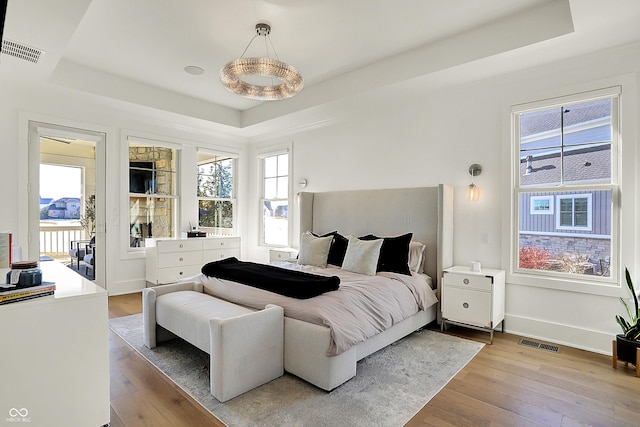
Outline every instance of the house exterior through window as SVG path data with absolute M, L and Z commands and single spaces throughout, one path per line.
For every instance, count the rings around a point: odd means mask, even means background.
M 619 87 L 564 98 L 513 107 L 515 156 L 513 165 L 515 174 L 514 205 L 516 214 L 514 219 L 513 272 L 569 278 L 573 277 L 613 284 L 612 273 L 616 267 L 619 215 L 617 165 Z

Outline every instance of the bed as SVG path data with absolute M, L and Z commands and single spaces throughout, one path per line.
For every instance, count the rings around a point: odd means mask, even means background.
M 302 301 L 221 279 L 212 278 L 202 274 L 185 280 L 200 282 L 211 295 L 242 305 L 259 309 L 268 303 L 283 306 L 285 311 L 284 354 L 284 369 L 328 392 L 356 375 L 356 362 L 433 321 L 439 320 L 439 283 L 443 269 L 452 266 L 452 244 L 453 192 L 450 186 L 440 185 L 435 187 L 312 193 L 306 192 L 298 194 L 299 212 L 299 230 L 313 232 L 316 237 L 337 231 L 342 235 L 364 236 L 373 234 L 382 237 L 405 236 L 411 232 L 411 241 L 425 244 L 421 274 L 413 272 L 409 275 L 381 271 L 373 276 L 363 276 L 328 264 L 327 268 L 284 262 L 274 263 L 279 266 L 306 271 L 314 274 L 341 277 L 341 289 Z M 414 294 L 414 307 L 395 314 L 384 305 L 375 309 L 384 319 L 374 316 L 379 324 L 372 328 L 356 324 L 355 329 L 365 328 L 364 335 L 353 336 L 348 330 L 346 335 L 335 334 L 341 327 L 333 318 L 316 318 L 315 308 L 309 308 L 308 302 L 330 299 L 339 293 L 359 292 L 368 286 L 390 287 L 384 281 L 395 283 L 396 287 L 403 289 L 399 294 L 390 293 L 378 299 L 403 299 L 408 292 Z M 421 282 L 428 283 L 434 292 L 420 290 Z M 359 314 L 354 317 L 367 317 Z

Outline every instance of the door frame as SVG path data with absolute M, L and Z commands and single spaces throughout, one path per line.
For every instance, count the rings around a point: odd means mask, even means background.
M 107 134 L 106 129 L 98 129 L 94 126 L 84 124 L 70 123 L 48 118 L 30 117 L 26 120 L 26 132 L 27 148 L 26 159 L 27 200 L 24 208 L 28 215 L 20 215 L 27 218 L 26 225 L 26 240 L 22 239 L 24 247 L 22 252 L 30 259 L 39 259 L 40 250 L 39 245 L 39 201 L 40 136 L 48 136 L 79 139 L 95 142 L 95 160 L 96 174 L 95 178 L 96 192 L 96 242 L 97 256 L 95 260 L 96 270 L 95 283 L 106 289 L 107 278 L 106 269 L 106 177 L 106 152 Z

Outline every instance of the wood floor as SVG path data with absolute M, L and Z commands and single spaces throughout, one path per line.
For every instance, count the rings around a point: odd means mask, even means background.
M 435 396 L 407 425 L 411 427 L 424 426 L 513 426 L 517 427 L 536 426 L 640 426 L 640 378 L 635 378 L 635 370 L 622 364 L 615 370 L 609 357 L 562 346 L 559 354 L 519 345 L 519 336 L 496 333 L 493 345 L 488 345 Z M 110 330 L 111 396 L 111 427 L 154 426 L 224 426 L 220 422 L 183 392 Z M 109 317 L 118 317 L 141 312 L 141 300 L 140 293 L 120 296 L 109 297 Z M 448 332 L 483 341 L 488 338 L 488 334 L 457 328 Z

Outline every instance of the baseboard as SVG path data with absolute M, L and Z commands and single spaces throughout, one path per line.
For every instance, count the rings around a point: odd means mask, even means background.
M 546 322 L 542 320 L 510 315 L 506 315 L 504 324 L 505 328 L 505 332 L 530 338 L 534 338 L 540 340 L 606 355 L 612 355 L 612 340 L 616 337 L 612 333 L 583 329 L 572 326 Z
M 139 292 L 146 287 L 146 279 L 139 279 L 137 280 L 133 280 L 114 282 L 108 284 L 107 289 L 109 296 L 113 296 L 134 293 Z

